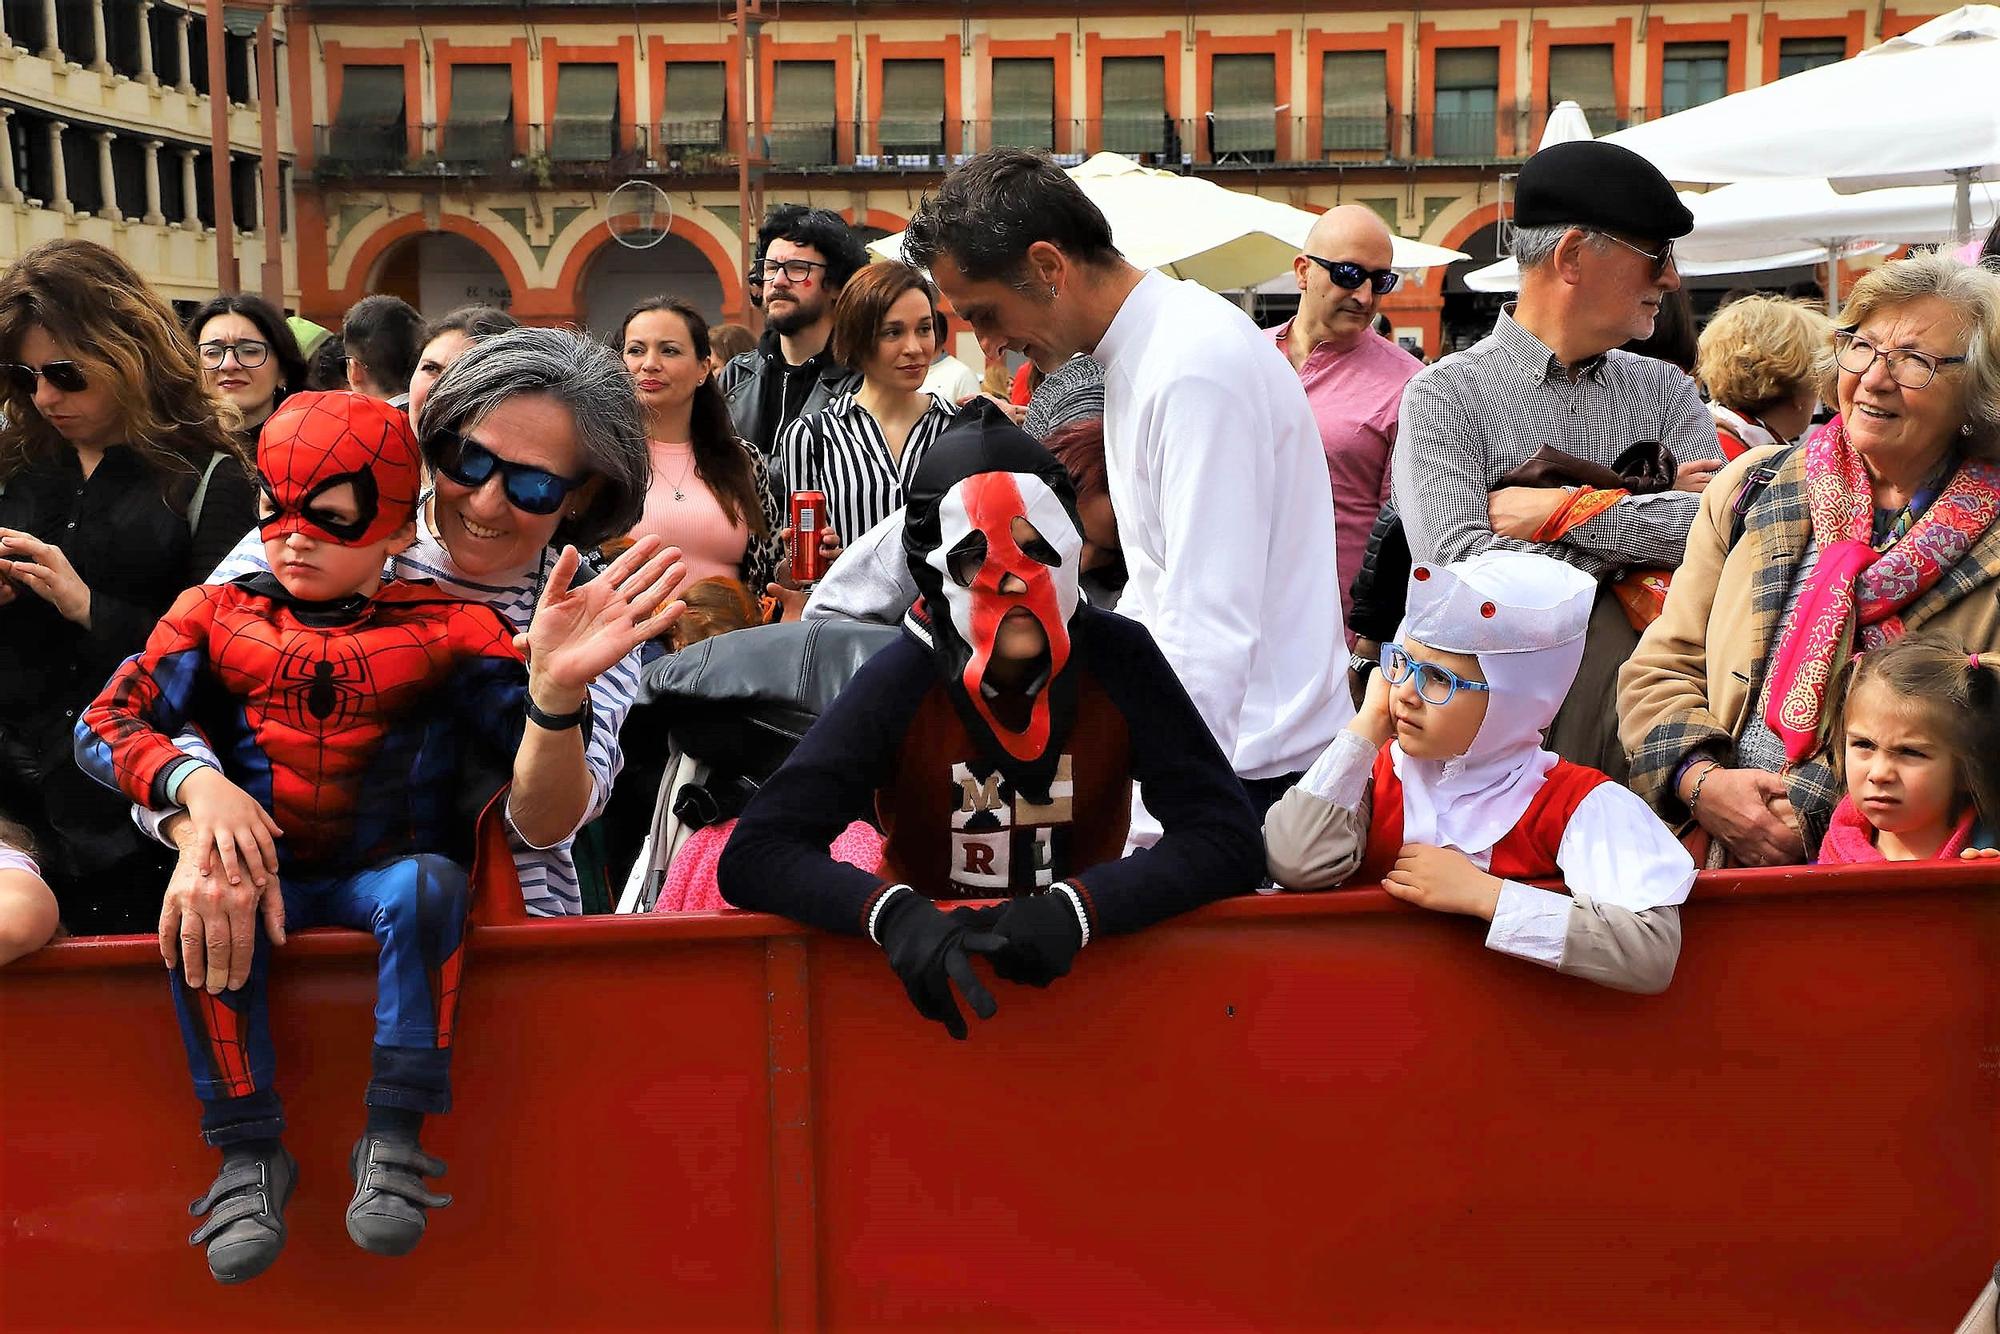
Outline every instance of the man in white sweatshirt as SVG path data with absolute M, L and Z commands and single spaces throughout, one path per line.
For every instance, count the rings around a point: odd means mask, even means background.
M 1272 343 L 1238 308 L 1206 289 L 1134 267 L 1119 253 L 1104 215 L 1046 154 L 1004 149 L 983 153 L 950 172 L 935 197 L 926 198 L 905 235 L 905 258 L 928 269 L 990 358 L 1019 350 L 1048 373 L 1081 351 L 1105 367 L 1105 458 L 1129 581 L 1118 610 L 1148 627 L 1261 812 L 1296 780 L 1352 716 L 1334 551 L 1334 517 L 1317 426 L 1299 379 Z M 1134 841 L 1153 827 L 1140 811 Z

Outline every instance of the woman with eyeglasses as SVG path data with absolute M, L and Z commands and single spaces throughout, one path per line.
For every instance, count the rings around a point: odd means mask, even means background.
M 489 604 L 521 632 L 530 658 L 530 712 L 505 813 L 527 912 L 537 917 L 584 912 L 586 895 L 571 848 L 576 830 L 601 812 L 622 764 L 617 735 L 636 688 L 642 622 L 672 603 L 685 574 L 675 550 L 645 538 L 587 581 L 578 555 L 630 530 L 642 511 L 651 470 L 630 376 L 609 348 L 573 330 L 522 327 L 474 342 L 430 387 L 419 422 L 419 441 L 436 485 L 418 509 L 416 542 L 386 567 L 388 577 L 432 581 L 444 592 Z M 142 818 L 165 839 L 213 844 L 215 824 L 244 832 L 237 845 L 258 842 L 253 800 L 241 793 L 206 831 L 194 828 L 183 811 L 147 811 Z M 208 580 L 219 583 L 266 567 L 260 534 L 252 530 Z M 183 861 L 176 877 L 199 872 Z
M 306 389 L 309 368 L 284 317 L 260 297 L 246 294 L 216 296 L 198 309 L 185 326 L 195 345 L 204 377 L 210 389 L 236 406 L 242 416 L 242 439 L 247 451 L 254 459 L 257 436 L 263 424 L 286 394 Z
M 1773 865 L 1811 860 L 1841 791 L 1828 764 L 1827 737 L 1835 683 L 1853 655 L 1919 629 L 1981 654 L 2000 651 L 2000 371 L 2000 276 L 1940 255 L 1920 255 L 1882 266 L 1858 282 L 1819 361 L 1819 394 L 1840 411 L 1796 448 L 1752 448 L 1723 469 L 1706 490 L 1663 610 L 1620 675 L 1621 740 L 1632 759 L 1631 785 L 1671 822 L 1691 820 L 1710 836 L 1710 864 Z
M 246 452 L 237 438 L 238 409 L 209 388 L 191 342 L 165 302 L 119 257 L 92 242 L 55 240 L 32 249 L 0 275 L 0 633 L 0 815 L 26 826 L 39 846 L 41 868 L 73 933 L 153 929 L 169 862 L 160 850 L 135 837 L 125 803 L 81 774 L 70 757 L 75 719 L 123 659 L 139 650 L 153 625 L 182 589 L 199 582 L 253 522 L 255 501 Z
M 650 534 L 681 550 L 692 582 L 712 577 L 740 581 L 755 595 L 775 576 L 782 548 L 776 537 L 784 522 L 777 489 L 763 456 L 737 436 L 727 405 L 714 383 L 708 325 L 698 309 L 676 296 L 656 296 L 637 303 L 621 325 L 620 346 L 645 421 L 653 475 L 642 518 L 629 535 L 635 539 Z

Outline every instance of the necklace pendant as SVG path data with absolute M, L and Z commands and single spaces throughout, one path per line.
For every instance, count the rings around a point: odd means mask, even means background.
M 678 488 L 674 488 L 674 498 L 676 502 L 684 501 L 685 497 L 683 492 Z

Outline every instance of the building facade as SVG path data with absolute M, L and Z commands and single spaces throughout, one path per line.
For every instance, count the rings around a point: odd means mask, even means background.
M 196 0 L 5 0 L 0 5 L 0 265 L 41 241 L 68 236 L 100 241 L 128 259 L 169 298 L 184 305 L 203 301 L 217 291 L 215 139 L 207 15 Z M 266 91 L 259 86 L 254 33 L 267 10 L 230 7 L 228 30 L 221 33 L 229 181 L 225 199 L 244 286 L 256 291 L 270 230 L 264 211 L 261 127 Z M 270 17 L 277 38 L 274 86 L 278 151 L 268 165 L 279 177 L 278 230 L 287 304 L 298 304 L 300 285 L 290 242 L 292 160 L 284 13 Z
M 1641 4 L 1451 5 L 1414 10 L 1373 3 L 1287 11 L 1256 3 L 1020 5 L 980 0 L 790 0 L 765 5 L 749 77 L 731 0 L 628 4 L 567 0 L 504 9 L 461 0 L 289 0 L 280 97 L 287 107 L 287 195 L 300 223 L 288 251 L 301 313 L 326 322 L 368 291 L 395 291 L 432 316 L 471 299 L 504 303 L 525 320 L 609 329 L 632 300 L 665 289 L 690 297 L 717 318 L 746 319 L 738 180 L 748 98 L 754 99 L 766 202 L 792 198 L 832 207 L 874 234 L 897 229 L 956 157 L 1002 143 L 1045 148 L 1071 161 L 1100 150 L 1123 152 L 1314 210 L 1349 201 L 1375 208 L 1399 234 L 1470 252 L 1472 261 L 1411 279 L 1385 304 L 1399 331 L 1433 354 L 1462 344 L 1489 325 L 1497 299 L 1465 292 L 1457 271 L 1494 259 L 1507 184 L 1558 101 L 1576 100 L 1599 133 L 1850 55 L 1937 13 L 1818 0 L 1661 0 Z M 184 205 L 188 143 L 162 126 L 201 127 L 204 92 L 167 68 L 194 17 L 158 0 L 4 0 L 10 35 L 40 12 L 43 28 L 1 55 L 0 106 L 12 107 L 13 182 L 0 180 L 0 258 L 18 236 L 121 227 L 128 254 L 155 245 L 170 268 L 200 249 L 203 147 L 193 146 L 195 208 Z M 106 59 L 78 60 L 61 42 L 75 40 Z M 246 104 L 246 156 L 257 142 Z

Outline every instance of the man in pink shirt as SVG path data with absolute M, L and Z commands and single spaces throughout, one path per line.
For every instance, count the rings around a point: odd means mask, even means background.
M 1389 463 L 1404 385 L 1423 367 L 1418 359 L 1372 330 L 1380 299 L 1395 287 L 1391 233 L 1373 210 L 1356 204 L 1333 207 L 1318 218 L 1293 266 L 1302 297 L 1296 317 L 1271 332 L 1299 375 L 1316 419 L 1329 470 L 1336 521 L 1336 562 L 1344 625 L 1351 610 L 1351 584 L 1360 567 L 1370 531 L 1390 490 Z

